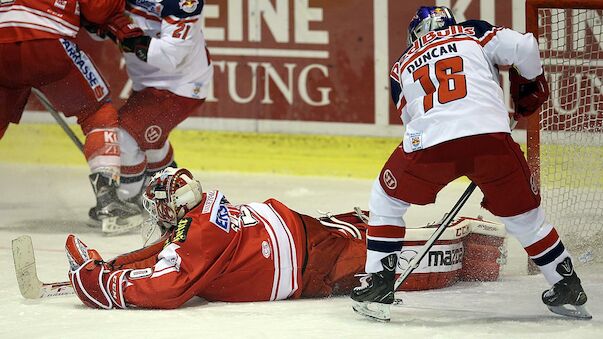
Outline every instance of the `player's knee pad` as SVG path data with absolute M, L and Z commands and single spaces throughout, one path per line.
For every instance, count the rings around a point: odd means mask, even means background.
M 387 225 L 406 226 L 403 218 L 407 210 L 410 206 L 410 204 L 401 200 L 389 196 L 383 189 L 378 179 L 373 182 L 369 202 L 369 208 L 370 212 L 369 219 L 369 225 Z
M 545 232 L 549 231 L 553 227 L 549 224 L 545 224 L 545 216 L 541 207 L 538 207 L 527 212 L 511 217 L 500 217 L 506 227 L 507 232 L 517 238 L 524 247 L 530 245 L 537 240 L 539 232 L 543 231 Z M 541 229 L 546 228 L 545 231 Z
M 405 235 L 405 224 L 403 217 L 410 204 L 390 196 L 385 192 L 381 186 L 379 179 L 376 179 L 373 184 L 369 201 L 369 208 L 370 212 L 369 217 L 367 235 L 367 257 L 365 267 L 366 273 L 372 273 L 384 270 L 380 260 L 392 253 L 399 253 L 402 247 L 402 242 Z
M 84 145 L 84 154 L 88 162 L 91 172 L 108 172 L 114 175 L 118 176 L 120 172 L 120 148 L 117 130 L 117 112 L 111 104 L 105 104 L 99 110 L 94 113 L 77 119 L 86 137 Z

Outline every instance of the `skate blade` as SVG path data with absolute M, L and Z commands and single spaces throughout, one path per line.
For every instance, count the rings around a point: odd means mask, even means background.
M 352 306 L 353 310 L 357 313 L 377 321 L 384 322 L 389 322 L 391 318 L 390 309 L 390 305 L 386 304 L 366 302 L 355 302 Z
M 99 220 L 91 218 L 90 218 L 86 221 L 86 225 L 89 227 L 94 228 L 101 228 L 102 226 L 102 222 Z
M 584 305 L 578 306 L 571 305 L 567 307 L 564 305 L 560 306 L 547 306 L 551 312 L 564 316 L 584 320 L 592 320 L 592 315 L 588 311 Z M 574 309 L 570 308 L 570 307 L 574 307 Z
M 101 219 L 102 232 L 107 235 L 116 235 L 125 233 L 140 227 L 144 221 L 142 215 L 135 215 L 127 218 L 109 217 Z

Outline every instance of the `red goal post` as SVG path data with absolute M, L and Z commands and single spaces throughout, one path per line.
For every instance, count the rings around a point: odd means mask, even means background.
M 526 29 L 538 39 L 544 68 L 552 94 L 540 111 L 528 120 L 527 133 L 527 158 L 541 192 L 543 204 L 549 222 L 555 225 L 577 263 L 603 262 L 603 0 L 526 0 Z

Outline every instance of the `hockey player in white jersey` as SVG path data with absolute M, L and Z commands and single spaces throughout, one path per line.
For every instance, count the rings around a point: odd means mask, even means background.
M 202 105 L 208 93 L 208 86 L 213 74 L 213 70 L 201 26 L 202 11 L 204 4 L 204 0 L 126 0 L 126 14 L 130 21 L 144 31 L 145 36 L 118 41 L 124 57 L 128 73 L 133 85 L 133 92 L 123 107 L 119 108 L 120 142 L 122 153 L 121 181 L 119 195 L 122 199 L 138 203 L 145 178 L 150 178 L 154 173 L 174 164 L 173 150 L 168 139 L 169 132 Z M 89 214 L 94 218 L 95 208 Z
M 484 195 L 482 206 L 501 218 L 509 232 L 519 240 L 532 260 L 536 263 L 552 287 L 542 294 L 542 301 L 555 313 L 589 319 L 590 315 L 584 307 L 587 299 L 570 257 L 552 224 L 547 222 L 540 204 L 539 190 L 519 146 L 511 139 L 510 122 L 499 81 L 498 66 L 510 65 L 511 90 L 517 117 L 527 116 L 535 112 L 548 97 L 548 87 L 541 64 L 537 42 L 532 34 L 522 34 L 507 28 L 494 26 L 484 21 L 473 20 L 457 23 L 447 7 L 420 7 L 408 28 L 408 47 L 392 68 L 390 76 L 392 98 L 406 128 L 402 143 L 393 152 L 373 186 L 369 203 L 370 215 L 367 237 L 367 258 L 365 268 L 368 275 L 352 293 L 353 309 L 360 314 L 386 321 L 390 319 L 389 306 L 393 303 L 396 260 L 401 250 L 405 234 L 404 214 L 411 204 L 423 205 L 435 202 L 436 195 L 443 187 L 458 177 L 466 176 L 480 188 Z

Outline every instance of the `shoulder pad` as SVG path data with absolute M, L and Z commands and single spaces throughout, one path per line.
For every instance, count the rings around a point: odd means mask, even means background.
M 495 26 L 485 21 L 481 20 L 468 20 L 457 24 L 463 27 L 470 27 L 474 28 L 475 32 L 475 37 L 479 39 L 480 38 L 484 36 L 487 32 L 492 30 Z
M 180 18 L 185 18 L 200 15 L 202 11 L 204 4 L 204 0 L 163 0 L 162 2 L 163 8 L 161 14 L 162 17 L 173 16 Z

